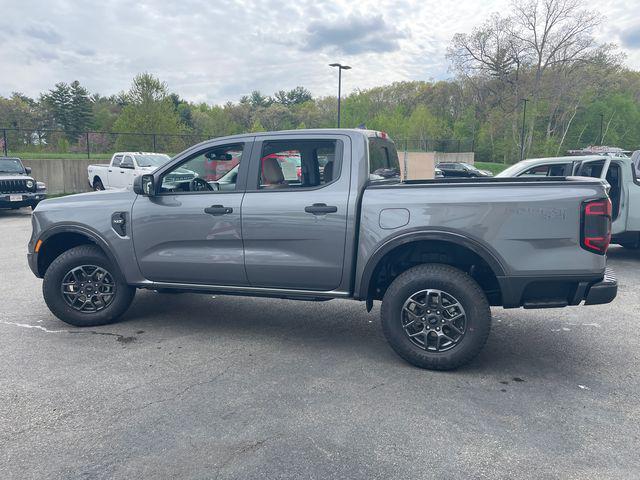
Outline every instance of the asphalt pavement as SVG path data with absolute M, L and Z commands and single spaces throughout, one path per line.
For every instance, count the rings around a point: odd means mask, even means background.
M 619 296 L 611 305 L 545 310 L 493 310 L 494 322 L 487 346 L 473 364 L 453 372 L 430 372 L 412 367 L 395 355 L 382 336 L 378 303 L 369 315 L 361 303 L 343 300 L 320 303 L 224 296 L 140 292 L 120 324 L 82 330 L 66 325 L 50 314 L 41 296 L 41 281 L 33 276 L 26 263 L 26 246 L 30 233 L 30 210 L 16 211 L 0 211 L 0 477 L 4 479 L 83 478 L 196 478 L 493 479 L 635 479 L 640 478 L 640 333 L 640 253 L 612 247 L 608 259 L 619 277 Z

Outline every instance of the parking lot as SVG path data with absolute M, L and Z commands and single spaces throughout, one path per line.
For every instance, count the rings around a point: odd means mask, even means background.
M 41 283 L 26 266 L 26 244 L 30 234 L 30 210 L 0 211 L 0 466 L 1 478 L 401 478 L 637 478 L 640 474 L 640 374 L 638 322 L 640 318 L 640 254 L 612 247 L 608 258 L 619 278 L 619 296 L 612 305 L 534 311 L 494 309 L 493 329 L 486 348 L 469 367 L 442 373 L 414 369 L 394 354 L 381 333 L 378 304 L 369 315 L 361 303 L 335 300 L 323 303 L 187 294 L 175 295 L 140 292 L 121 324 L 78 330 L 59 321 L 49 312 L 41 297 Z

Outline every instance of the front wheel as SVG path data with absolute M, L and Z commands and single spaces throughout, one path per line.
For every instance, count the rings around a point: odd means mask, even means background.
M 397 277 L 388 288 L 384 297 L 381 311 L 383 332 L 388 341 L 397 354 L 410 363 L 421 368 L 437 370 L 447 370 L 454 369 L 471 361 L 483 348 L 490 332 L 491 314 L 486 296 L 481 288 L 469 275 L 458 269 L 448 265 L 436 264 L 425 264 L 411 268 Z
M 120 273 L 99 248 L 93 245 L 81 245 L 64 252 L 52 262 L 45 274 L 43 284 L 43 293 L 46 304 L 54 315 L 64 322 L 76 326 L 95 326 L 108 324 L 114 322 L 128 309 L 135 295 L 135 289 L 124 282 Z

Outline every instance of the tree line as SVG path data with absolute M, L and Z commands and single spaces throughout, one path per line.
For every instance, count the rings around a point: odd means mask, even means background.
M 412 139 L 409 148 L 434 148 L 434 139 L 462 139 L 475 150 L 477 160 L 511 163 L 518 160 L 522 149 L 527 157 L 561 155 L 568 150 L 595 144 L 605 144 L 631 149 L 640 148 L 640 73 L 625 67 L 624 58 L 614 44 L 596 42 L 593 34 L 604 17 L 581 7 L 579 0 L 515 0 L 509 13 L 493 15 L 470 32 L 455 34 L 447 52 L 454 78 L 440 81 L 409 81 L 356 91 L 343 98 L 342 125 L 346 127 L 362 126 L 385 131 L 397 140 Z M 288 129 L 333 127 L 336 123 L 337 98 L 330 96 L 315 98 L 302 86 L 268 95 L 258 91 L 223 105 L 190 102 L 169 91 L 168 85 L 148 72 L 135 76 L 128 91 L 109 96 L 91 93 L 77 81 L 58 84 L 35 99 L 16 93 L 7 98 L 0 97 L 0 128 L 21 128 L 16 140 L 25 149 L 82 149 L 85 131 L 158 133 L 206 138 L 245 132 Z M 132 135 L 116 136 L 112 146 L 106 133 L 105 148 L 148 149 L 148 138 Z M 168 140 L 162 148 L 174 152 L 180 146 Z M 56 129 L 64 133 L 54 136 L 45 129 Z

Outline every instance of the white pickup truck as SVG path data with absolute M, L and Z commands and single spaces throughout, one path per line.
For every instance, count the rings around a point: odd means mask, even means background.
M 92 190 L 118 189 L 132 189 L 134 178 L 143 174 L 151 173 L 159 167 L 167 163 L 171 159 L 168 155 L 159 153 L 141 152 L 115 152 L 109 164 L 94 164 L 88 166 L 88 180 Z

